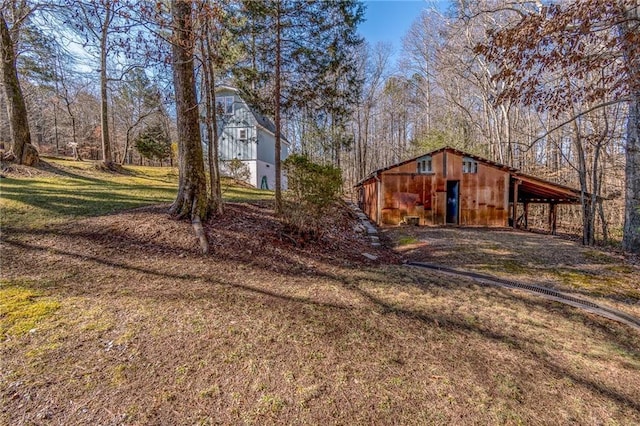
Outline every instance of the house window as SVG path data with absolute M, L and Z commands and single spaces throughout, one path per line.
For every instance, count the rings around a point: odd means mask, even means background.
M 432 157 L 430 156 L 425 156 L 417 159 L 417 173 L 422 174 L 432 173 L 433 172 L 432 163 Z
M 239 129 L 238 132 L 238 139 L 241 141 L 246 141 L 247 139 L 247 129 Z
M 217 110 L 223 114 L 226 115 L 232 115 L 234 112 L 234 97 L 232 96 L 226 96 L 222 97 L 219 97 L 217 101 Z
M 477 173 L 478 168 L 478 164 L 477 161 L 469 157 L 465 157 L 464 156 L 462 165 L 463 173 Z

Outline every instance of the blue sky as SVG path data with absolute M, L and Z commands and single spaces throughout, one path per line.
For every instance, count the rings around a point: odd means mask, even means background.
M 360 34 L 372 45 L 378 42 L 388 42 L 392 44 L 397 55 L 402 46 L 402 40 L 412 24 L 420 14 L 422 10 L 436 7 L 441 10 L 446 9 L 449 3 L 447 0 L 370 0 L 364 2 L 366 8 L 365 17 L 366 21 L 360 24 L 359 29 Z

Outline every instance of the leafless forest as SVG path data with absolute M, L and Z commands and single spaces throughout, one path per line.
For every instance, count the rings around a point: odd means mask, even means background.
M 387 44 L 370 45 L 357 37 L 357 25 L 362 19 L 362 4 L 352 1 L 337 2 L 343 9 L 314 5 L 316 14 L 334 26 L 326 30 L 295 1 L 260 2 L 262 9 L 243 1 L 220 2 L 213 0 L 188 2 L 192 13 L 193 29 L 189 32 L 202 130 L 215 120 L 215 107 L 211 97 L 214 85 L 224 83 L 255 93 L 254 101 L 268 114 L 279 116 L 277 125 L 298 151 L 321 163 L 332 163 L 342 169 L 346 192 L 373 170 L 448 145 L 584 191 L 584 206 L 562 212 L 560 230 L 577 233 L 587 229 L 587 242 L 620 242 L 624 234 L 627 249 L 639 250 L 639 181 L 640 37 L 638 0 L 583 0 L 542 6 L 539 2 L 484 1 L 452 2 L 447 11 L 425 8 L 404 37 L 402 51 L 394 52 Z M 172 23 L 168 8 L 149 3 L 108 0 L 77 0 L 55 1 L 2 0 L 3 60 L 15 63 L 27 109 L 31 140 L 41 154 L 72 155 L 81 158 L 138 164 L 173 165 L 178 158 L 173 71 L 170 60 Z M 4 89 L 0 98 L 0 141 L 6 151 L 12 147 L 11 112 L 12 99 Z M 309 52 L 326 59 L 320 74 L 318 61 L 300 60 L 300 53 L 287 44 L 296 38 Z M 168 136 L 152 147 L 140 143 L 140 136 L 154 129 Z M 214 151 L 215 138 L 210 128 L 203 138 L 204 154 Z M 7 45 L 12 45 L 14 57 L 8 57 Z M 2 85 L 8 87 L 6 71 Z

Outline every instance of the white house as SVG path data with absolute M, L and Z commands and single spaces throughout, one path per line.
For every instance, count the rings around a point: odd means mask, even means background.
M 275 186 L 275 126 L 273 122 L 253 109 L 240 97 L 237 89 L 226 86 L 219 86 L 215 91 L 218 115 L 219 155 L 221 170 L 224 173 L 228 171 L 229 160 L 238 159 L 248 166 L 250 177 L 246 182 L 258 188 L 274 190 Z M 289 148 L 289 142 L 282 136 L 280 157 L 282 161 L 288 156 Z M 282 176 L 282 188 L 286 190 L 286 178 Z

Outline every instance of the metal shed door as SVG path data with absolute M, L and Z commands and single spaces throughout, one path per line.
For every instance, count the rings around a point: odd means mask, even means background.
M 446 222 L 448 224 L 458 224 L 459 210 L 459 181 L 447 181 L 447 199 Z

